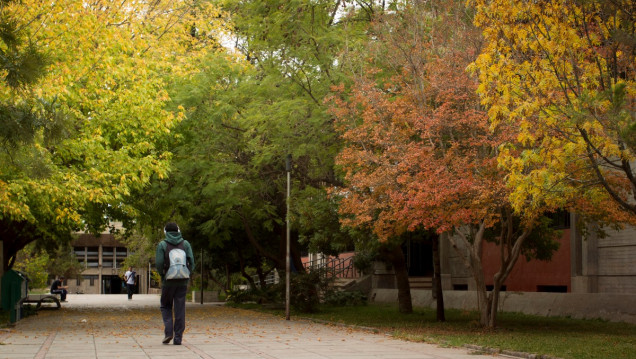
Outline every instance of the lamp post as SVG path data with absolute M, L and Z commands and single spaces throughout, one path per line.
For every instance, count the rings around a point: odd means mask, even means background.
M 287 190 L 286 203 L 287 207 L 286 214 L 286 291 L 286 301 L 285 306 L 286 320 L 290 320 L 290 264 L 291 264 L 290 259 L 290 183 L 291 175 L 290 177 L 291 169 L 291 154 L 288 154 L 286 158 L 287 186 Z

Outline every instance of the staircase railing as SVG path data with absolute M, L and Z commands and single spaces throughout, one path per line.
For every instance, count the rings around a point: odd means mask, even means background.
M 345 258 L 333 257 L 326 257 L 305 262 L 303 267 L 308 271 L 320 269 L 324 270 L 325 275 L 331 278 L 341 278 L 354 279 L 362 277 L 362 273 L 355 268 L 353 264 L 354 255 Z M 274 270 L 267 275 L 265 281 L 266 285 L 278 283 L 280 279 L 276 270 Z M 258 275 L 253 275 L 252 277 L 257 286 L 261 286 Z
M 304 263 L 304 268 L 308 271 L 316 269 L 324 269 L 327 276 L 337 278 L 350 278 L 352 279 L 361 277 L 361 272 L 356 269 L 353 264 L 354 255 L 346 258 L 333 257 L 329 257 L 311 260 Z

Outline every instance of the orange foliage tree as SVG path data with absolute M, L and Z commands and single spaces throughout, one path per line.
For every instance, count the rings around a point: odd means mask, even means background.
M 332 101 L 332 110 L 345 145 L 337 158 L 349 185 L 335 190 L 341 201 L 340 209 L 345 225 L 371 228 L 382 241 L 390 241 L 406 231 L 432 229 L 448 238 L 472 270 L 476 284 L 482 325 L 494 327 L 500 288 L 523 251 L 530 251 L 527 241 L 536 225 L 536 217 L 525 217 L 522 222 L 514 214 L 508 200 L 509 192 L 504 180 L 506 173 L 498 166 L 497 157 L 500 144 L 515 141 L 516 129 L 503 123 L 491 128 L 476 92 L 478 82 L 464 70 L 479 54 L 481 35 L 468 18 L 462 1 L 447 1 L 415 5 L 381 20 L 369 49 L 371 55 L 363 73 L 356 78 L 350 90 L 340 87 L 340 96 Z M 501 267 L 494 277 L 494 291 L 487 293 L 482 264 L 482 247 L 485 240 L 496 241 L 501 247 Z

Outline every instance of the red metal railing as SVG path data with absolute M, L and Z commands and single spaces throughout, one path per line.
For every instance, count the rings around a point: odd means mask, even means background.
M 327 257 L 304 262 L 305 270 L 310 271 L 313 269 L 324 269 L 328 276 L 336 278 L 361 278 L 361 273 L 354 267 L 353 262 L 354 256 L 350 256 L 345 258 L 333 257 Z

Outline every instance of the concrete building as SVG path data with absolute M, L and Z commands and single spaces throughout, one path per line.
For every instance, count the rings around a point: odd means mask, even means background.
M 559 248 L 553 253 L 551 261 L 532 260 L 528 261 L 522 254 L 518 260 L 513 269 L 501 288 L 502 291 L 567 293 L 572 291 L 571 256 L 573 230 L 571 223 L 575 223 L 567 212 L 563 212 L 553 217 L 555 229 L 563 231 L 559 241 Z M 470 270 L 464 263 L 455 249 L 451 248 L 449 242 L 442 240 L 440 244 L 441 250 L 442 282 L 444 290 L 475 290 L 475 283 Z M 483 246 L 482 261 L 486 285 L 488 289 L 492 288 L 494 275 L 500 270 L 500 248 L 492 242 L 485 242 Z
M 599 235 L 595 227 L 590 225 L 583 231 L 575 225 L 577 217 L 572 213 L 561 224 L 562 235 L 560 241 L 560 248 L 554 254 L 551 261 L 528 260 L 521 256 L 504 284 L 499 303 L 499 310 L 546 316 L 569 316 L 577 318 L 598 318 L 636 323 L 636 266 L 636 228 L 629 226 L 620 230 L 605 229 L 604 235 Z M 441 239 L 440 247 L 442 284 L 446 308 L 473 310 L 477 308 L 477 299 L 475 283 L 470 272 L 448 240 Z M 434 308 L 436 304 L 431 288 L 432 262 L 430 245 L 425 242 L 407 243 L 406 254 L 409 271 L 413 304 Z M 394 273 L 383 265 L 375 266 L 370 282 L 370 299 L 379 302 L 397 302 L 397 292 Z M 492 279 L 499 267 L 499 255 L 497 246 L 487 243 L 483 247 L 482 259 L 487 287 L 492 285 Z
M 600 235 L 595 231 L 596 227 L 591 227 L 587 233 L 582 233 L 574 227 L 571 233 L 570 263 L 571 267 L 571 291 L 575 293 L 609 293 L 636 294 L 636 227 L 629 227 L 619 230 L 604 229 L 604 235 Z
M 80 232 L 72 243 L 74 253 L 85 269 L 78 278 L 67 278 L 65 283 L 69 288 L 69 292 L 74 293 L 97 294 L 122 294 L 127 292 L 123 280 L 123 275 L 127 269 L 123 263 L 129 254 L 128 250 L 124 244 L 116 240 L 114 235 L 110 233 L 103 233 L 98 236 Z M 143 268 L 134 268 L 137 275 L 136 293 L 148 293 L 149 284 L 148 265 Z
M 584 293 L 636 294 L 636 228 L 628 226 L 620 230 L 604 229 L 604 235 L 599 235 L 596 227 L 589 225 L 585 231 L 572 224 L 576 223 L 576 215 L 569 213 L 569 217 L 559 222 L 558 229 L 563 230 L 559 248 L 550 261 L 527 260 L 522 255 L 501 290 L 520 292 Z M 448 243 L 442 243 L 442 274 L 444 290 L 474 290 L 474 281 L 468 270 Z M 499 248 L 490 243 L 485 243 L 482 259 L 487 285 L 492 285 L 492 279 L 499 267 Z

